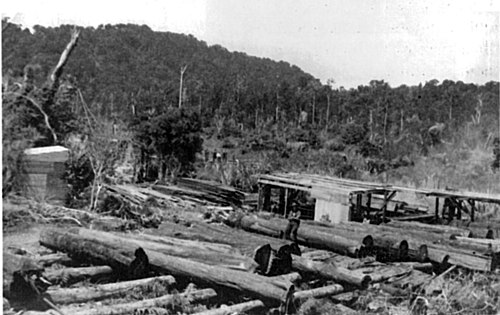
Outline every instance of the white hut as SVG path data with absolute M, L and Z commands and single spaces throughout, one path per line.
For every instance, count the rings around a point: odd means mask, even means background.
M 65 200 L 68 188 L 67 183 L 63 178 L 65 170 L 65 163 L 69 157 L 69 150 L 61 146 L 49 146 L 47 147 L 32 148 L 24 151 L 24 166 L 27 173 L 28 180 L 29 194 L 38 199 L 45 200 L 49 200 L 54 203 L 61 203 Z

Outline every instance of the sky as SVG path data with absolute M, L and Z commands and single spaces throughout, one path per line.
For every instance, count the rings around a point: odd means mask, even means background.
M 325 82 L 328 78 L 335 81 L 334 87 L 354 87 L 367 84 L 372 80 L 384 80 L 392 86 L 420 84 L 435 79 L 482 83 L 499 79 L 500 50 L 499 45 L 500 1 L 494 0 L 318 0 L 144 0 L 139 1 L 121 0 L 92 0 L 82 1 L 60 0 L 18 0 L 4 2 L 1 9 L 2 17 L 9 17 L 11 21 L 29 27 L 34 25 L 55 26 L 62 24 L 74 24 L 84 26 L 124 23 L 145 24 L 155 30 L 191 34 L 210 45 L 219 44 L 231 51 L 241 51 L 250 55 L 286 61 L 297 66 Z

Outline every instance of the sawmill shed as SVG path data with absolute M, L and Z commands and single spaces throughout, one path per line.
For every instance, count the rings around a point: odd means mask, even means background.
M 273 212 L 287 216 L 297 192 L 306 193 L 314 203 L 310 210 L 305 212 L 304 219 L 336 223 L 348 221 L 361 221 L 365 218 L 371 218 L 375 216 L 384 222 L 387 217 L 398 220 L 413 220 L 425 222 L 430 222 L 439 218 L 461 219 L 466 217 L 473 222 L 478 202 L 500 204 L 500 195 L 432 189 L 419 189 L 369 182 L 318 175 L 293 173 L 264 174 L 259 177 L 259 194 L 258 211 L 272 211 L 273 199 L 277 199 L 276 206 Z M 450 208 L 454 209 L 452 213 L 448 213 Z

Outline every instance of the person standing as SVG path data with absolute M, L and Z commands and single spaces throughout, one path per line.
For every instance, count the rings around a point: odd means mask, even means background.
M 295 242 L 297 242 L 297 234 L 300 223 L 300 219 L 301 213 L 296 206 L 293 206 L 288 216 L 288 224 L 285 231 L 285 238 L 291 240 Z

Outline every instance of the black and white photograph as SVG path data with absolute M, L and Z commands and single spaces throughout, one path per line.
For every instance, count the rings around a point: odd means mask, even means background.
M 2 2 L 2 67 L 2 313 L 9 315 L 349 315 L 358 314 L 411 315 L 500 315 L 500 2 L 492 0 L 97 0 L 19 0 Z

